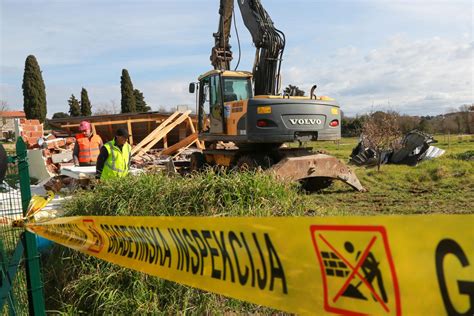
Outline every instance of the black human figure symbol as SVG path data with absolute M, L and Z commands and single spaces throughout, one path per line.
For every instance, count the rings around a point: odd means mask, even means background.
M 365 280 L 374 288 L 374 281 L 376 281 L 382 300 L 386 303 L 388 302 L 388 298 L 384 286 L 383 281 L 382 274 L 379 268 L 380 262 L 377 261 L 373 253 L 369 252 L 367 256 L 361 266 L 361 269 L 364 275 Z M 350 284 L 342 295 L 345 296 L 360 299 L 367 300 L 367 298 L 362 294 L 358 288 L 364 282 L 360 281 L 356 286 Z M 354 247 L 351 242 L 345 242 L 344 246 L 347 252 L 352 254 L 354 251 Z M 356 255 L 356 262 L 362 253 L 359 250 Z M 374 295 L 372 294 L 373 299 L 376 300 Z

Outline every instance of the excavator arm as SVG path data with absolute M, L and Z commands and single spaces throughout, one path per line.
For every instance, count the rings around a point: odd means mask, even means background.
M 249 31 L 256 49 L 253 71 L 254 85 L 254 95 L 277 95 L 279 90 L 280 74 L 282 56 L 285 44 L 285 38 L 283 33 L 274 27 L 273 22 L 259 0 L 237 0 L 243 20 L 246 27 Z M 219 11 L 220 16 L 218 32 L 213 34 L 215 41 L 215 45 L 212 50 L 211 57 L 211 62 L 215 69 L 224 70 L 230 70 L 230 63 L 232 59 L 232 54 L 231 47 L 229 43 L 234 4 L 233 0 L 221 0 Z

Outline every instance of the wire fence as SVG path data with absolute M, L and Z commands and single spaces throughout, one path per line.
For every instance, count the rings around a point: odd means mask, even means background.
M 11 292 L 2 291 L 0 299 L 0 303 L 5 303 L 0 311 L 2 315 L 28 315 L 28 295 L 25 268 L 25 260 L 23 254 L 19 257 L 15 256 L 15 250 L 19 251 L 18 247 L 23 248 L 21 237 L 22 230 L 16 228 L 12 228 L 11 224 L 12 220 L 18 219 L 22 218 L 22 205 L 18 167 L 18 162 L 9 162 L 4 181 L 0 185 L 0 261 L 1 265 L 0 270 L 2 282 L 2 288 L 5 288 L 6 283 L 11 283 Z M 8 272 L 17 269 L 12 279 Z

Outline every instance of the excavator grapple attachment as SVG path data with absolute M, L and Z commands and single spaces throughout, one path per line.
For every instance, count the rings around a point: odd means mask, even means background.
M 323 154 L 313 154 L 304 156 L 290 157 L 286 157 L 269 169 L 280 178 L 289 181 L 300 181 L 304 183 L 307 190 L 312 191 L 328 186 L 332 179 L 341 180 L 360 192 L 365 192 L 366 190 L 361 184 L 359 180 L 353 171 L 335 157 Z

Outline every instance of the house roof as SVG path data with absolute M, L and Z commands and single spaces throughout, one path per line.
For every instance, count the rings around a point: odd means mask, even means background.
M 24 112 L 22 111 L 0 111 L 0 117 L 20 118 L 25 118 L 26 116 Z

